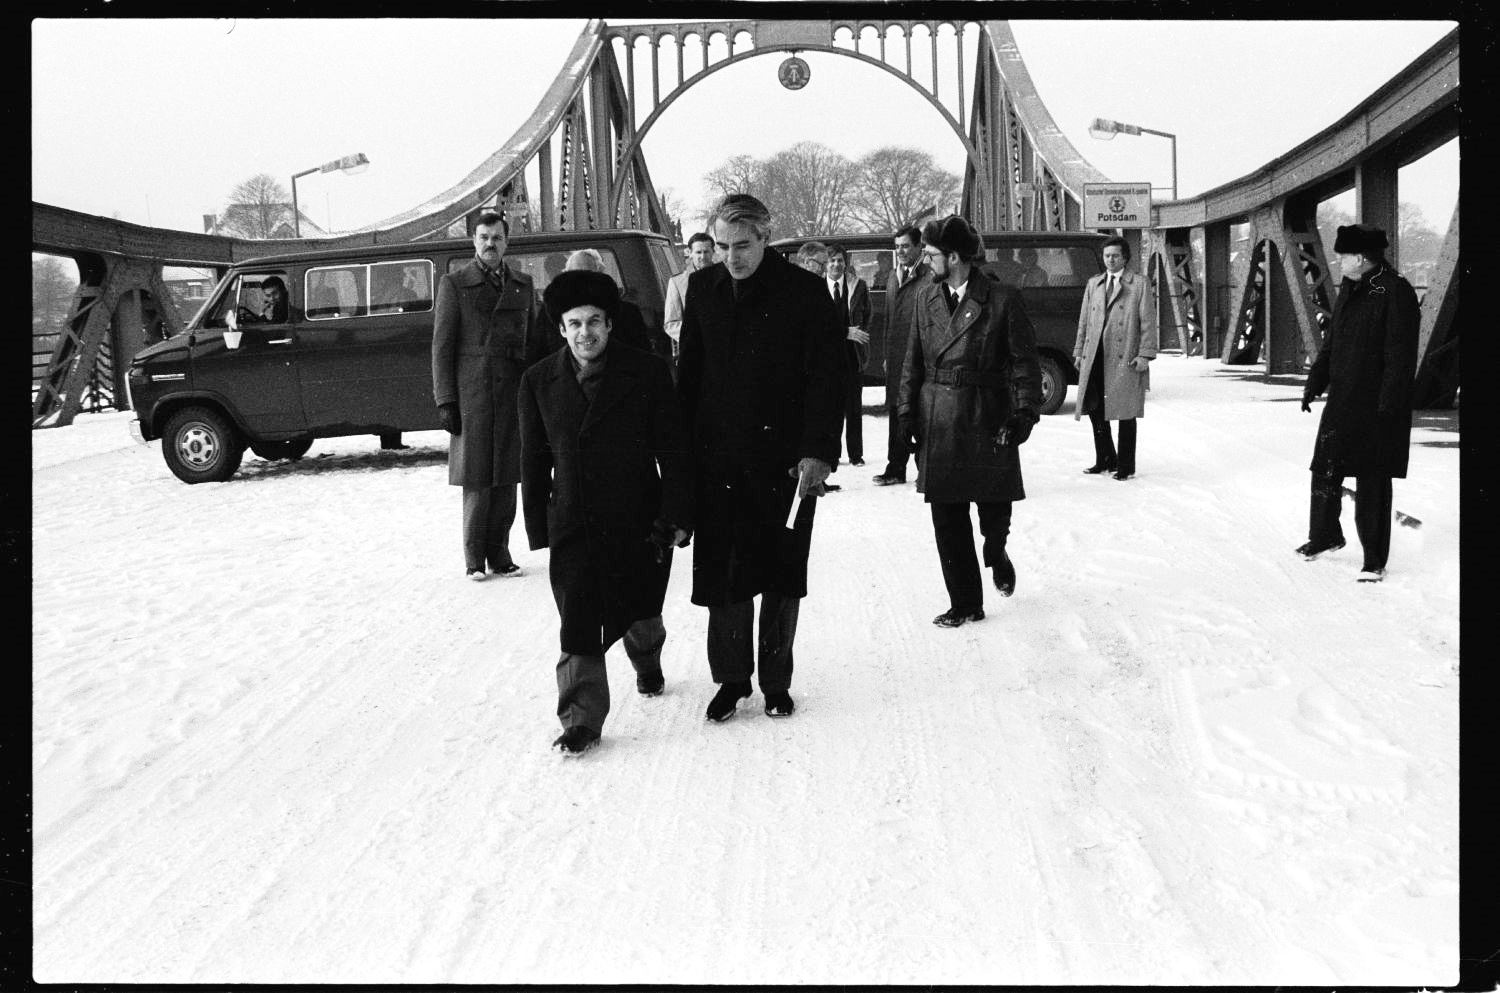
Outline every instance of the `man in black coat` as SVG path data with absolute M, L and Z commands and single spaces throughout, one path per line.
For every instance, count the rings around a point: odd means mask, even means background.
M 712 677 L 721 687 L 706 709 L 709 720 L 722 721 L 733 714 L 738 700 L 750 696 L 756 661 L 753 597 L 760 595 L 759 682 L 769 716 L 790 716 L 794 706 L 789 693 L 798 610 L 804 596 L 815 499 L 801 500 L 792 528 L 785 527 L 794 498 L 817 497 L 839 457 L 846 331 L 822 279 L 769 252 L 770 213 L 757 198 L 731 193 L 716 206 L 709 229 L 724 261 L 690 275 L 680 338 L 678 384 L 690 436 L 697 496 L 692 602 L 709 609 L 707 652 Z
M 649 697 L 661 693 L 664 681 L 659 658 L 666 634 L 660 615 L 675 545 L 686 544 L 692 525 L 692 490 L 681 414 L 668 367 L 658 357 L 610 339 L 620 300 L 617 286 L 606 273 L 568 270 L 554 279 L 543 292 L 548 321 L 558 327 L 568 346 L 524 372 L 519 391 L 522 508 L 531 549 L 550 548 L 549 576 L 561 622 L 557 712 L 565 731 L 553 745 L 567 754 L 579 754 L 598 742 L 610 702 L 604 654 L 620 638 L 636 672 L 637 691 Z
M 983 557 L 1002 596 L 1011 596 L 1017 578 L 1006 548 L 1014 501 L 1024 499 L 1019 450 L 1039 418 L 1040 372 L 1034 333 L 1018 292 L 983 272 L 983 240 L 962 217 L 952 216 L 928 222 L 922 229 L 924 252 L 934 274 L 919 298 L 916 326 L 909 342 L 898 401 L 898 416 L 917 456 L 918 488 L 929 503 L 938 553 L 951 607 L 932 621 L 949 628 L 984 618 L 982 578 L 974 546 L 969 504 L 975 505 L 983 539 Z
M 1310 560 L 1346 544 L 1339 521 L 1344 477 L 1356 476 L 1355 521 L 1364 556 L 1359 582 L 1382 581 L 1389 552 L 1392 506 L 1392 478 L 1405 478 L 1408 464 L 1413 386 L 1420 322 L 1419 306 L 1414 290 L 1386 259 L 1387 237 L 1382 229 L 1361 225 L 1339 226 L 1334 246 L 1343 278 L 1328 334 L 1307 376 L 1301 410 L 1311 412 L 1311 400 L 1327 390 L 1329 396 L 1320 422 L 1311 466 L 1312 478 L 1308 541 L 1295 551 Z
M 885 486 L 905 483 L 911 451 L 909 440 L 901 429 L 897 411 L 902 370 L 908 344 L 915 322 L 915 315 L 921 290 L 930 284 L 931 269 L 923 259 L 920 230 L 909 225 L 894 235 L 896 262 L 888 278 L 885 300 L 886 318 L 882 362 L 885 379 L 885 403 L 888 421 L 887 463 L 884 471 L 872 478 L 876 485 Z

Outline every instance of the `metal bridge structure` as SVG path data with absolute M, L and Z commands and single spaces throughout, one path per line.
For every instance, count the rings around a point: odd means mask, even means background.
M 1037 94 L 1008 23 L 957 18 L 897 19 L 851 17 L 827 20 L 738 20 L 621 25 L 589 20 L 536 109 L 509 139 L 458 183 L 407 211 L 349 232 L 318 239 L 251 240 L 157 229 L 33 202 L 33 250 L 75 259 L 81 278 L 62 333 L 33 339 L 33 426 L 67 425 L 81 409 L 125 408 L 128 356 L 185 324 L 164 284 L 163 267 L 192 265 L 222 273 L 238 261 L 318 248 L 345 248 L 466 235 L 483 210 L 505 210 L 515 231 L 639 228 L 679 235 L 651 181 L 642 143 L 654 125 L 688 89 L 721 70 L 753 58 L 816 51 L 854 59 L 906 82 L 950 127 L 965 156 L 960 212 L 983 230 L 1078 230 L 1085 183 L 1108 182 L 1063 135 Z M 1264 348 L 1268 374 L 1304 369 L 1329 318 L 1334 288 L 1314 220 L 1318 202 L 1352 187 L 1358 191 L 1359 219 L 1396 232 L 1396 170 L 1458 133 L 1458 40 L 1456 30 L 1329 129 L 1245 177 L 1193 198 L 1156 205 L 1139 260 L 1158 287 L 1164 344 L 1188 352 L 1197 341 L 1226 362 L 1255 361 Z M 1457 211 L 1438 270 L 1423 302 L 1423 376 L 1434 379 L 1434 353 L 1450 354 L 1456 383 Z M 1253 252 L 1234 269 L 1230 261 L 1231 226 L 1249 222 Z M 1233 311 L 1226 301 L 1232 285 L 1245 286 Z M 1194 241 L 1205 245 L 1201 267 L 1192 256 Z

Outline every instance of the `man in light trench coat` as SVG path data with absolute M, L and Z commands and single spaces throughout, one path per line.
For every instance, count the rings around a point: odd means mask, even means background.
M 1113 470 L 1115 480 L 1131 479 L 1136 470 L 1136 419 L 1144 414 L 1144 393 L 1149 387 L 1149 364 L 1159 349 L 1156 307 L 1147 278 L 1125 269 L 1130 259 L 1130 247 L 1124 238 L 1116 237 L 1106 240 L 1102 251 L 1106 271 L 1086 283 L 1072 359 L 1079 370 L 1080 397 L 1074 420 L 1087 412 L 1093 432 L 1096 462 L 1082 471 L 1095 475 Z M 1120 421 L 1118 454 L 1112 440 L 1108 421 Z

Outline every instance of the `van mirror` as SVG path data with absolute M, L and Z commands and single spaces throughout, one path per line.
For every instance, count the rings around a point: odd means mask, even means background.
M 240 346 L 242 333 L 238 328 L 238 317 L 235 309 L 231 308 L 225 315 L 226 329 L 222 334 L 226 349 L 236 349 Z

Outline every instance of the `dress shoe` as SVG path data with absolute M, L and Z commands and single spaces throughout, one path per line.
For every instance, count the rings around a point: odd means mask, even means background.
M 1325 553 L 1338 550 L 1345 546 L 1345 541 L 1342 537 L 1332 542 L 1321 544 L 1309 541 L 1298 547 L 1295 552 L 1310 561 Z
M 707 719 L 714 722 L 722 722 L 733 716 L 739 699 L 748 698 L 752 693 L 751 684 L 747 681 L 742 682 L 723 683 L 708 705 L 706 713 Z
M 861 466 L 865 465 L 865 459 L 857 457 L 851 459 L 849 463 L 853 466 Z
M 765 713 L 769 716 L 775 718 L 791 716 L 795 708 L 794 701 L 786 691 L 765 694 Z
M 970 621 L 978 621 L 984 619 L 985 614 L 982 608 L 971 608 L 967 609 L 951 608 L 933 619 L 933 623 L 938 626 L 951 628 L 960 626 Z
M 905 474 L 899 473 L 883 473 L 873 477 L 873 482 L 878 486 L 886 486 L 898 484 L 903 484 L 907 481 Z
M 1002 553 L 1002 562 L 993 567 L 993 577 L 995 586 L 1002 596 L 1008 597 L 1014 594 L 1016 582 L 1016 576 L 1013 564 L 1008 558 L 1008 554 Z
M 841 491 L 842 487 L 837 484 L 824 483 L 823 486 L 825 492 L 836 492 Z
M 652 697 L 659 696 L 664 690 L 664 676 L 659 672 L 654 674 L 644 673 L 638 673 L 636 677 L 636 684 L 638 692 L 641 696 Z
M 479 582 L 485 581 L 488 577 L 486 571 L 482 568 L 475 569 L 470 567 L 465 573 L 466 577 L 472 581 Z
M 553 743 L 552 747 L 560 752 L 565 756 L 571 757 L 580 755 L 599 744 L 600 736 L 597 732 L 581 725 L 567 728 Z
M 1385 575 L 1385 569 L 1381 568 L 1377 569 L 1372 569 L 1366 568 L 1357 576 L 1357 581 L 1361 583 L 1374 583 L 1381 582 Z
M 1098 461 L 1093 465 L 1084 469 L 1083 472 L 1087 474 L 1099 474 L 1112 471 L 1117 468 L 1117 460 L 1113 458 Z
M 510 577 L 519 576 L 522 572 L 521 568 L 513 562 L 505 566 L 493 568 L 494 574 L 503 577 Z
M 1121 481 L 1127 480 L 1133 477 L 1134 471 L 1117 470 L 1112 475 L 1114 479 Z

